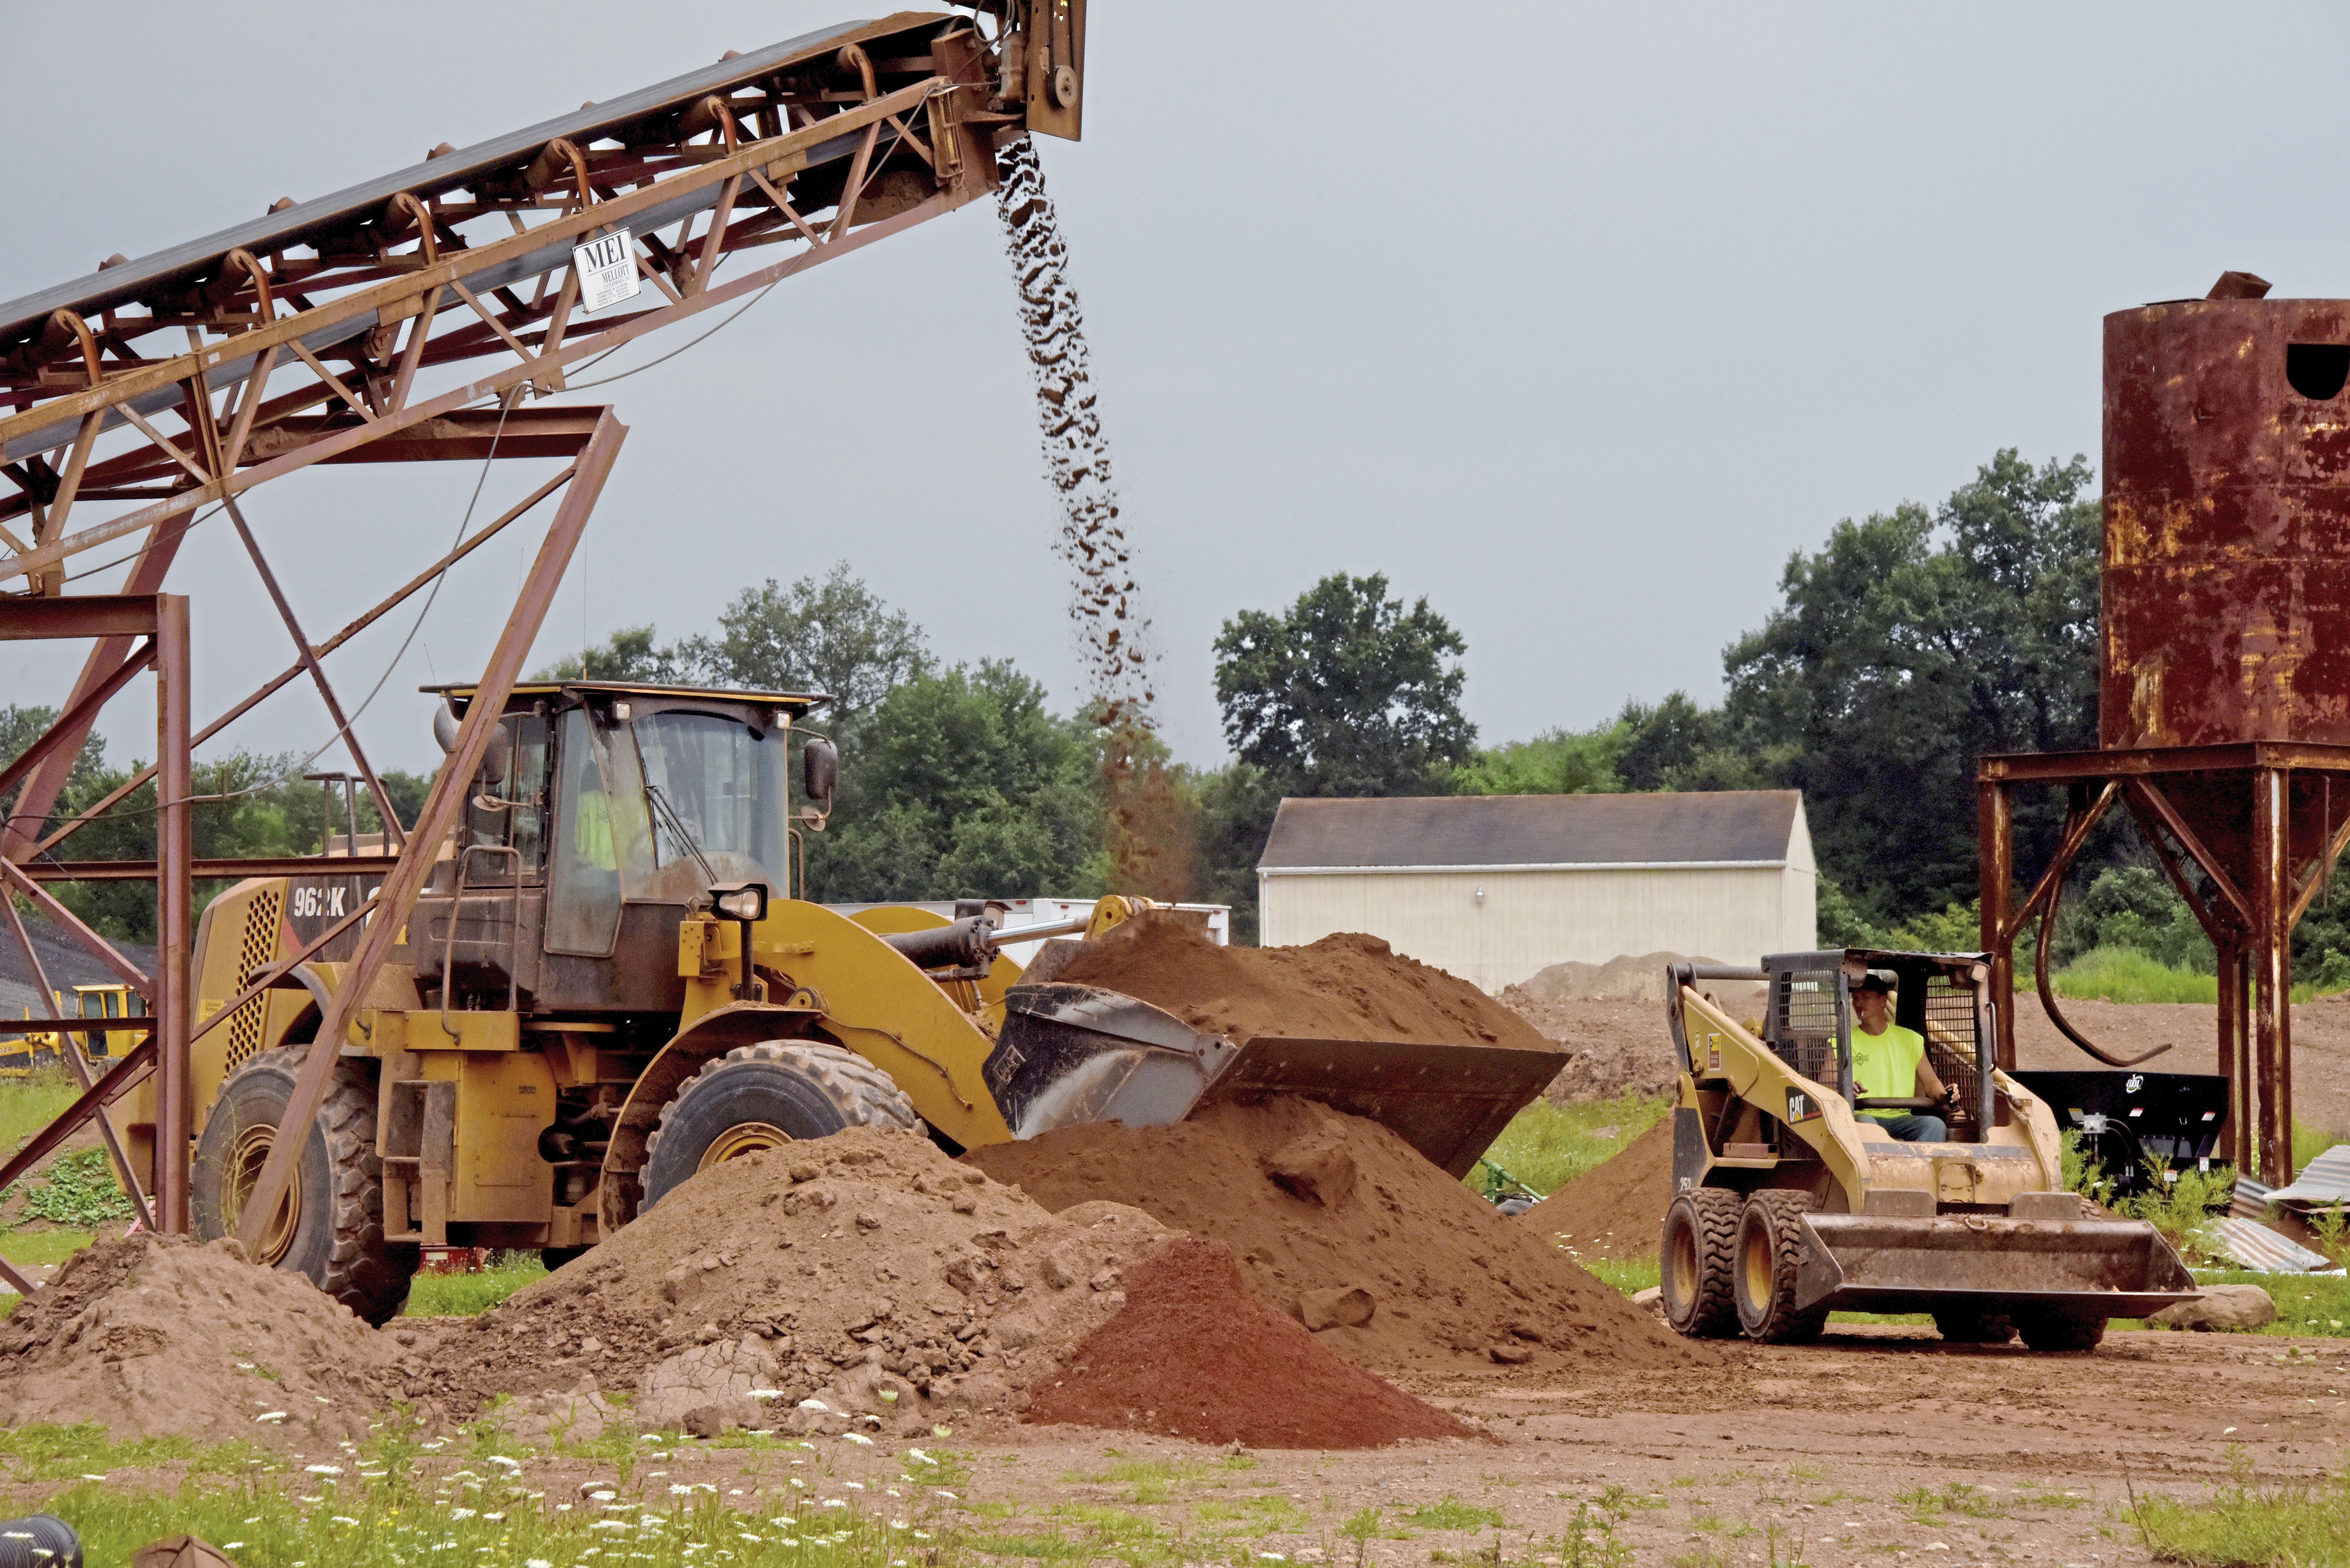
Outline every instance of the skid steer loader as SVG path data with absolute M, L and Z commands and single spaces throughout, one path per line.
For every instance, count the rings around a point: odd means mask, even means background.
M 791 731 L 825 698 L 568 681 L 519 685 L 400 942 L 339 1044 L 338 1076 L 307 1137 L 294 1181 L 262 1244 L 265 1260 L 305 1273 L 373 1323 L 398 1312 L 424 1246 L 539 1248 L 553 1267 L 616 1231 L 698 1171 L 724 1159 L 864 1124 L 919 1129 L 952 1153 L 1087 1121 L 1174 1122 L 1205 1101 L 1294 1091 L 1383 1122 L 1457 1177 L 1557 1070 L 1559 1054 L 1483 1045 L 1202 1036 L 1156 1006 L 1101 989 L 1029 978 L 998 947 L 1042 938 L 1096 939 L 1149 907 L 1142 900 L 1106 897 L 1079 918 L 999 931 L 979 902 L 949 916 L 902 905 L 841 913 L 786 894 L 805 888 L 805 840 L 829 815 L 837 759 L 820 737 L 801 743 L 801 804 L 792 801 Z M 190 1190 L 199 1235 L 230 1234 L 274 1142 L 299 1067 L 360 929 L 355 926 L 199 1041 L 192 1068 L 197 1115 Z M 367 878 L 311 874 L 244 881 L 204 909 L 193 957 L 200 1021 L 361 905 Z M 126 1096 L 134 1148 L 154 1158 L 151 1101 Z M 438 687 L 444 748 L 473 693 Z
M 2036 1351 L 2091 1350 L 2111 1318 L 2141 1316 L 2197 1294 L 2191 1277 L 2159 1233 L 2144 1221 L 2093 1218 L 2063 1181 L 2060 1128 L 2049 1107 L 1991 1062 L 1989 961 L 1982 956 L 1849 950 L 1766 957 L 1754 971 L 1681 964 L 1669 968 L 1666 1007 L 1680 1072 L 1673 1118 L 1675 1192 L 1663 1222 L 1660 1289 L 1669 1322 L 1683 1335 L 1793 1343 L 1817 1338 L 1831 1310 L 1930 1314 L 1944 1339 L 2000 1344 L 2018 1334 Z M 1925 1099 L 1855 1097 L 1851 990 L 1872 972 L 1895 985 L 1894 1022 L 1920 1034 L 1937 1077 L 1958 1093 L 1946 1143 L 1898 1142 L 1862 1111 L 1944 1109 Z M 1766 988 L 1760 1034 L 1736 1020 L 1703 986 L 1758 981 Z

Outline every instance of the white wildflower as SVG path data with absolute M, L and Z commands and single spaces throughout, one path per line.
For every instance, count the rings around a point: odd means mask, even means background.
M 282 1410 L 274 1410 L 262 1413 L 255 1417 L 255 1422 L 267 1423 L 281 1422 L 287 1417 L 288 1412 Z
M 866 1447 L 873 1447 L 873 1439 L 861 1434 L 852 1432 L 842 1434 L 844 1440 Z
M 306 1472 L 328 1476 L 340 1476 L 343 1472 L 341 1467 L 328 1464 L 312 1464 L 306 1467 Z

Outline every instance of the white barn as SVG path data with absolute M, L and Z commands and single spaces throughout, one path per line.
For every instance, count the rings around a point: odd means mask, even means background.
M 1733 962 L 1815 948 L 1816 871 L 1800 791 L 1283 800 L 1259 864 L 1260 940 L 1266 945 L 1303 944 L 1340 930 L 1376 934 L 1399 951 L 1496 992 L 1554 963 L 1669 950 Z

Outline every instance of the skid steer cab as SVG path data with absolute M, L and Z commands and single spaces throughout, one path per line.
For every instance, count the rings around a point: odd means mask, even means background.
M 1118 895 L 1014 926 L 1002 904 L 829 908 L 806 899 L 806 848 L 830 816 L 837 763 L 829 742 L 800 732 L 820 697 L 566 681 L 516 687 L 450 839 L 409 851 L 434 856 L 430 880 L 338 1051 L 335 1078 L 260 1251 L 379 1323 L 399 1311 L 425 1247 L 538 1249 L 554 1267 L 610 1235 L 695 1174 L 723 1161 L 856 1127 L 899 1127 L 955 1153 L 1087 1121 L 1159 1125 L 1183 1119 L 1208 1095 L 1305 1091 L 1383 1122 L 1458 1175 L 1556 1071 L 1555 1053 L 1380 1041 L 1222 1040 L 1135 997 L 1051 978 L 1076 950 L 1133 919 L 1206 919 Z M 234 1231 L 359 932 L 356 926 L 198 1041 L 192 1067 L 199 1131 L 191 1166 L 192 1218 L 203 1237 Z M 193 965 L 200 1020 L 360 906 L 368 877 L 251 879 L 213 899 L 201 918 Z M 457 688 L 434 690 L 444 746 L 473 698 Z M 127 1116 L 140 1157 L 154 1158 L 151 1096 Z
M 1847 950 L 1766 957 L 1755 970 L 1677 964 L 1668 970 L 1667 1012 L 1680 1071 L 1674 1118 L 1674 1194 L 1662 1227 L 1660 1289 L 1669 1321 L 1683 1335 L 1793 1343 L 1818 1338 L 1831 1310 L 1930 1314 L 1944 1339 L 2000 1344 L 2019 1334 L 2034 1350 L 2089 1350 L 2100 1341 L 2108 1318 L 2140 1316 L 2197 1294 L 2188 1272 L 2158 1232 L 2143 1221 L 2090 1218 L 2083 1200 L 2063 1185 L 2061 1129 L 2047 1106 L 1993 1064 L 1989 961 L 1984 956 Z M 1873 1097 L 1855 1093 L 1853 992 L 1872 975 L 1892 986 L 1891 1026 L 1914 1033 L 1937 1079 L 1956 1092 L 1954 1106 L 1909 1095 Z M 1877 1113 L 1946 1116 L 1947 1142 L 1899 1142 Z M 1708 988 L 1762 985 L 1760 1018 L 1738 1019 Z

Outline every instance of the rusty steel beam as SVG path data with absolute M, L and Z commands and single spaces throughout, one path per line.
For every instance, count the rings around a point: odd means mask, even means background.
M 151 1231 L 157 1228 L 157 1221 L 142 1185 L 109 1116 L 100 1107 L 95 1113 L 100 1135 L 117 1175 L 140 1224 Z M 14 899 L 0 896 L 0 910 L 5 910 L 10 930 L 26 962 L 45 1011 L 51 1022 L 62 1024 L 66 1022 L 44 966 Z M 81 1042 L 61 1028 L 55 1033 L 59 1055 L 65 1059 L 81 1092 L 87 1094 L 95 1085 Z
M 376 909 L 332 995 L 279 1125 L 307 1129 L 322 1104 L 344 1039 L 355 1014 L 408 919 L 442 840 L 453 827 L 502 711 L 627 432 L 608 409 L 578 462 L 578 471 L 550 527 L 430 793 L 405 852 L 377 894 Z M 237 1239 L 250 1251 L 257 1251 L 260 1238 L 285 1193 L 304 1139 L 276 1138 L 238 1218 Z
M 188 1152 L 193 1137 L 193 1095 L 188 1030 L 195 1002 L 191 986 L 193 928 L 190 865 L 192 856 L 190 796 L 192 793 L 190 730 L 189 604 L 184 595 L 156 596 L 158 748 L 158 941 L 152 1000 L 158 1051 L 158 1105 L 155 1191 L 158 1224 L 165 1233 L 184 1234 L 190 1226 Z
M 223 858 L 195 857 L 190 860 L 191 877 L 199 881 L 268 877 L 385 875 L 398 864 L 397 854 L 343 857 L 297 856 Z M 26 878 L 40 884 L 111 881 L 149 881 L 156 877 L 159 862 L 152 860 L 39 861 L 29 861 L 18 868 Z

